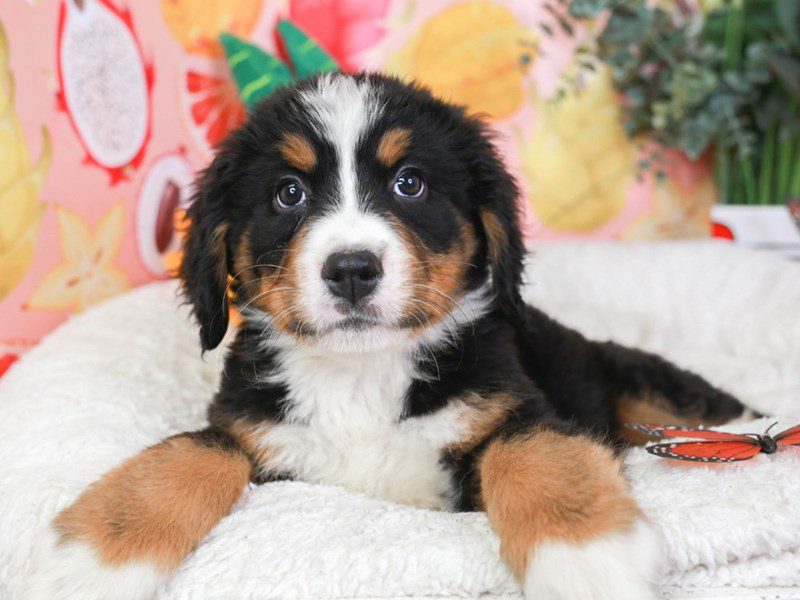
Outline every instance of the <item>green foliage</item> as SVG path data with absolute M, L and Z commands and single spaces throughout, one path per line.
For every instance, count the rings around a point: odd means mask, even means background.
M 279 33 L 282 38 L 297 77 L 304 78 L 316 73 L 325 72 L 332 72 L 339 69 L 337 62 L 329 55 L 309 36 L 289 21 L 284 19 L 279 22 L 277 27 Z
M 219 39 L 225 51 L 229 68 L 239 90 L 239 94 L 242 101 L 246 106 L 250 106 L 273 93 L 276 89 L 294 80 L 293 75 L 286 65 L 279 59 L 265 52 L 258 47 L 242 40 L 231 34 L 220 34 Z
M 292 63 L 291 68 L 278 58 L 264 51 L 257 46 L 226 32 L 218 36 L 225 51 L 229 69 L 238 89 L 242 102 L 249 107 L 272 94 L 280 87 L 316 73 L 335 71 L 339 69 L 338 63 L 304 32 L 287 20 L 281 20 L 276 27 Z
M 609 66 L 614 86 L 622 96 L 624 108 L 624 127 L 630 136 L 646 135 L 664 146 L 679 149 L 695 160 L 713 148 L 723 200 L 753 203 L 783 202 L 794 192 L 792 169 L 800 160 L 800 0 L 729 0 L 708 14 L 690 11 L 686 2 L 656 3 L 639 0 L 570 0 L 569 11 L 572 18 L 598 24 L 593 47 L 583 54 L 594 54 Z

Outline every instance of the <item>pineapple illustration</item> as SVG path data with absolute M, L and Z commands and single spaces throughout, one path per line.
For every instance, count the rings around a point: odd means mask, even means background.
M 5 31 L 0 22 L 0 300 L 22 279 L 32 264 L 39 226 L 45 210 L 45 205 L 39 201 L 39 196 L 51 159 L 51 149 L 49 136 L 46 130 L 42 130 L 42 152 L 37 162 L 32 165 L 20 122 L 14 110 L 14 79 L 9 67 L 8 45 Z
M 522 168 L 528 182 L 528 199 L 538 217 L 552 232 L 583 233 L 591 232 L 611 222 L 625 206 L 629 189 L 635 180 L 638 159 L 636 143 L 628 139 L 620 121 L 620 110 L 607 70 L 598 69 L 594 74 L 587 74 L 585 88 L 578 93 L 571 93 L 557 103 L 538 98 L 535 131 L 531 138 L 519 140 Z
M 498 120 L 511 116 L 525 102 L 524 84 L 535 58 L 536 39 L 531 31 L 523 25 L 510 10 L 494 2 L 474 1 L 457 4 L 431 17 L 386 66 L 391 73 L 415 80 L 432 88 L 440 97 L 468 107 L 472 112 L 486 114 Z

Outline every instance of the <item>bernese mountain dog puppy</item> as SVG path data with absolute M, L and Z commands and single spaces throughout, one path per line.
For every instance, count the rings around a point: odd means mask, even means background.
M 608 342 L 593 342 L 522 302 L 520 292 L 524 250 L 518 225 L 518 191 L 481 120 L 417 87 L 386 76 L 328 74 L 285 88 L 254 108 L 246 123 L 226 139 L 199 181 L 182 266 L 183 287 L 199 324 L 203 350 L 219 346 L 228 329 L 230 303 L 242 318 L 227 355 L 221 385 L 210 408 L 208 429 L 173 436 L 133 457 L 92 485 L 55 519 L 45 598 L 147 598 L 233 507 L 249 483 L 288 479 L 339 486 L 382 499 L 438 510 L 483 511 L 500 539 L 501 555 L 529 599 L 652 599 L 659 550 L 657 537 L 629 493 L 620 469 L 619 450 L 632 441 L 625 421 L 719 425 L 744 411 L 737 399 L 656 356 Z

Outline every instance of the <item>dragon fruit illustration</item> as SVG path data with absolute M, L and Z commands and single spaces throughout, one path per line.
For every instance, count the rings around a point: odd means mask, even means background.
M 169 152 L 155 161 L 146 174 L 140 191 L 136 215 L 136 234 L 140 258 L 149 271 L 155 275 L 160 276 L 168 272 L 172 260 L 181 247 L 179 232 L 176 228 L 191 200 L 194 171 L 185 158 L 185 151 L 182 149 L 177 152 Z
M 59 108 L 67 112 L 73 127 L 87 153 L 86 161 L 108 171 L 112 185 L 128 177 L 129 171 L 141 163 L 150 134 L 151 118 L 151 93 L 153 82 L 153 66 L 145 64 L 139 42 L 133 29 L 130 13 L 125 9 L 118 9 L 107 0 L 61 0 L 58 25 L 57 55 L 59 92 L 58 99 Z

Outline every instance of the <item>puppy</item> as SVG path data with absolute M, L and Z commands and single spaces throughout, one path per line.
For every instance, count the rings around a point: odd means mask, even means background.
M 242 322 L 229 349 L 221 386 L 210 408 L 208 429 L 174 436 L 132 458 L 97 481 L 54 520 L 52 554 L 39 587 L 42 597 L 147 598 L 232 508 L 248 483 L 290 478 L 342 487 L 379 498 L 438 510 L 485 511 L 501 542 L 501 555 L 529 598 L 631 600 L 651 599 L 659 551 L 656 537 L 629 493 L 615 452 L 631 441 L 623 425 L 627 420 L 716 425 L 743 413 L 738 400 L 660 358 L 611 343 L 592 342 L 522 302 L 520 295 L 523 247 L 517 221 L 518 190 L 499 157 L 482 122 L 420 88 L 384 76 L 335 74 L 317 77 L 281 91 L 255 108 L 246 124 L 229 136 L 199 181 L 181 270 L 185 291 L 197 319 L 204 351 L 219 346 L 228 328 L 229 302 L 238 309 Z

